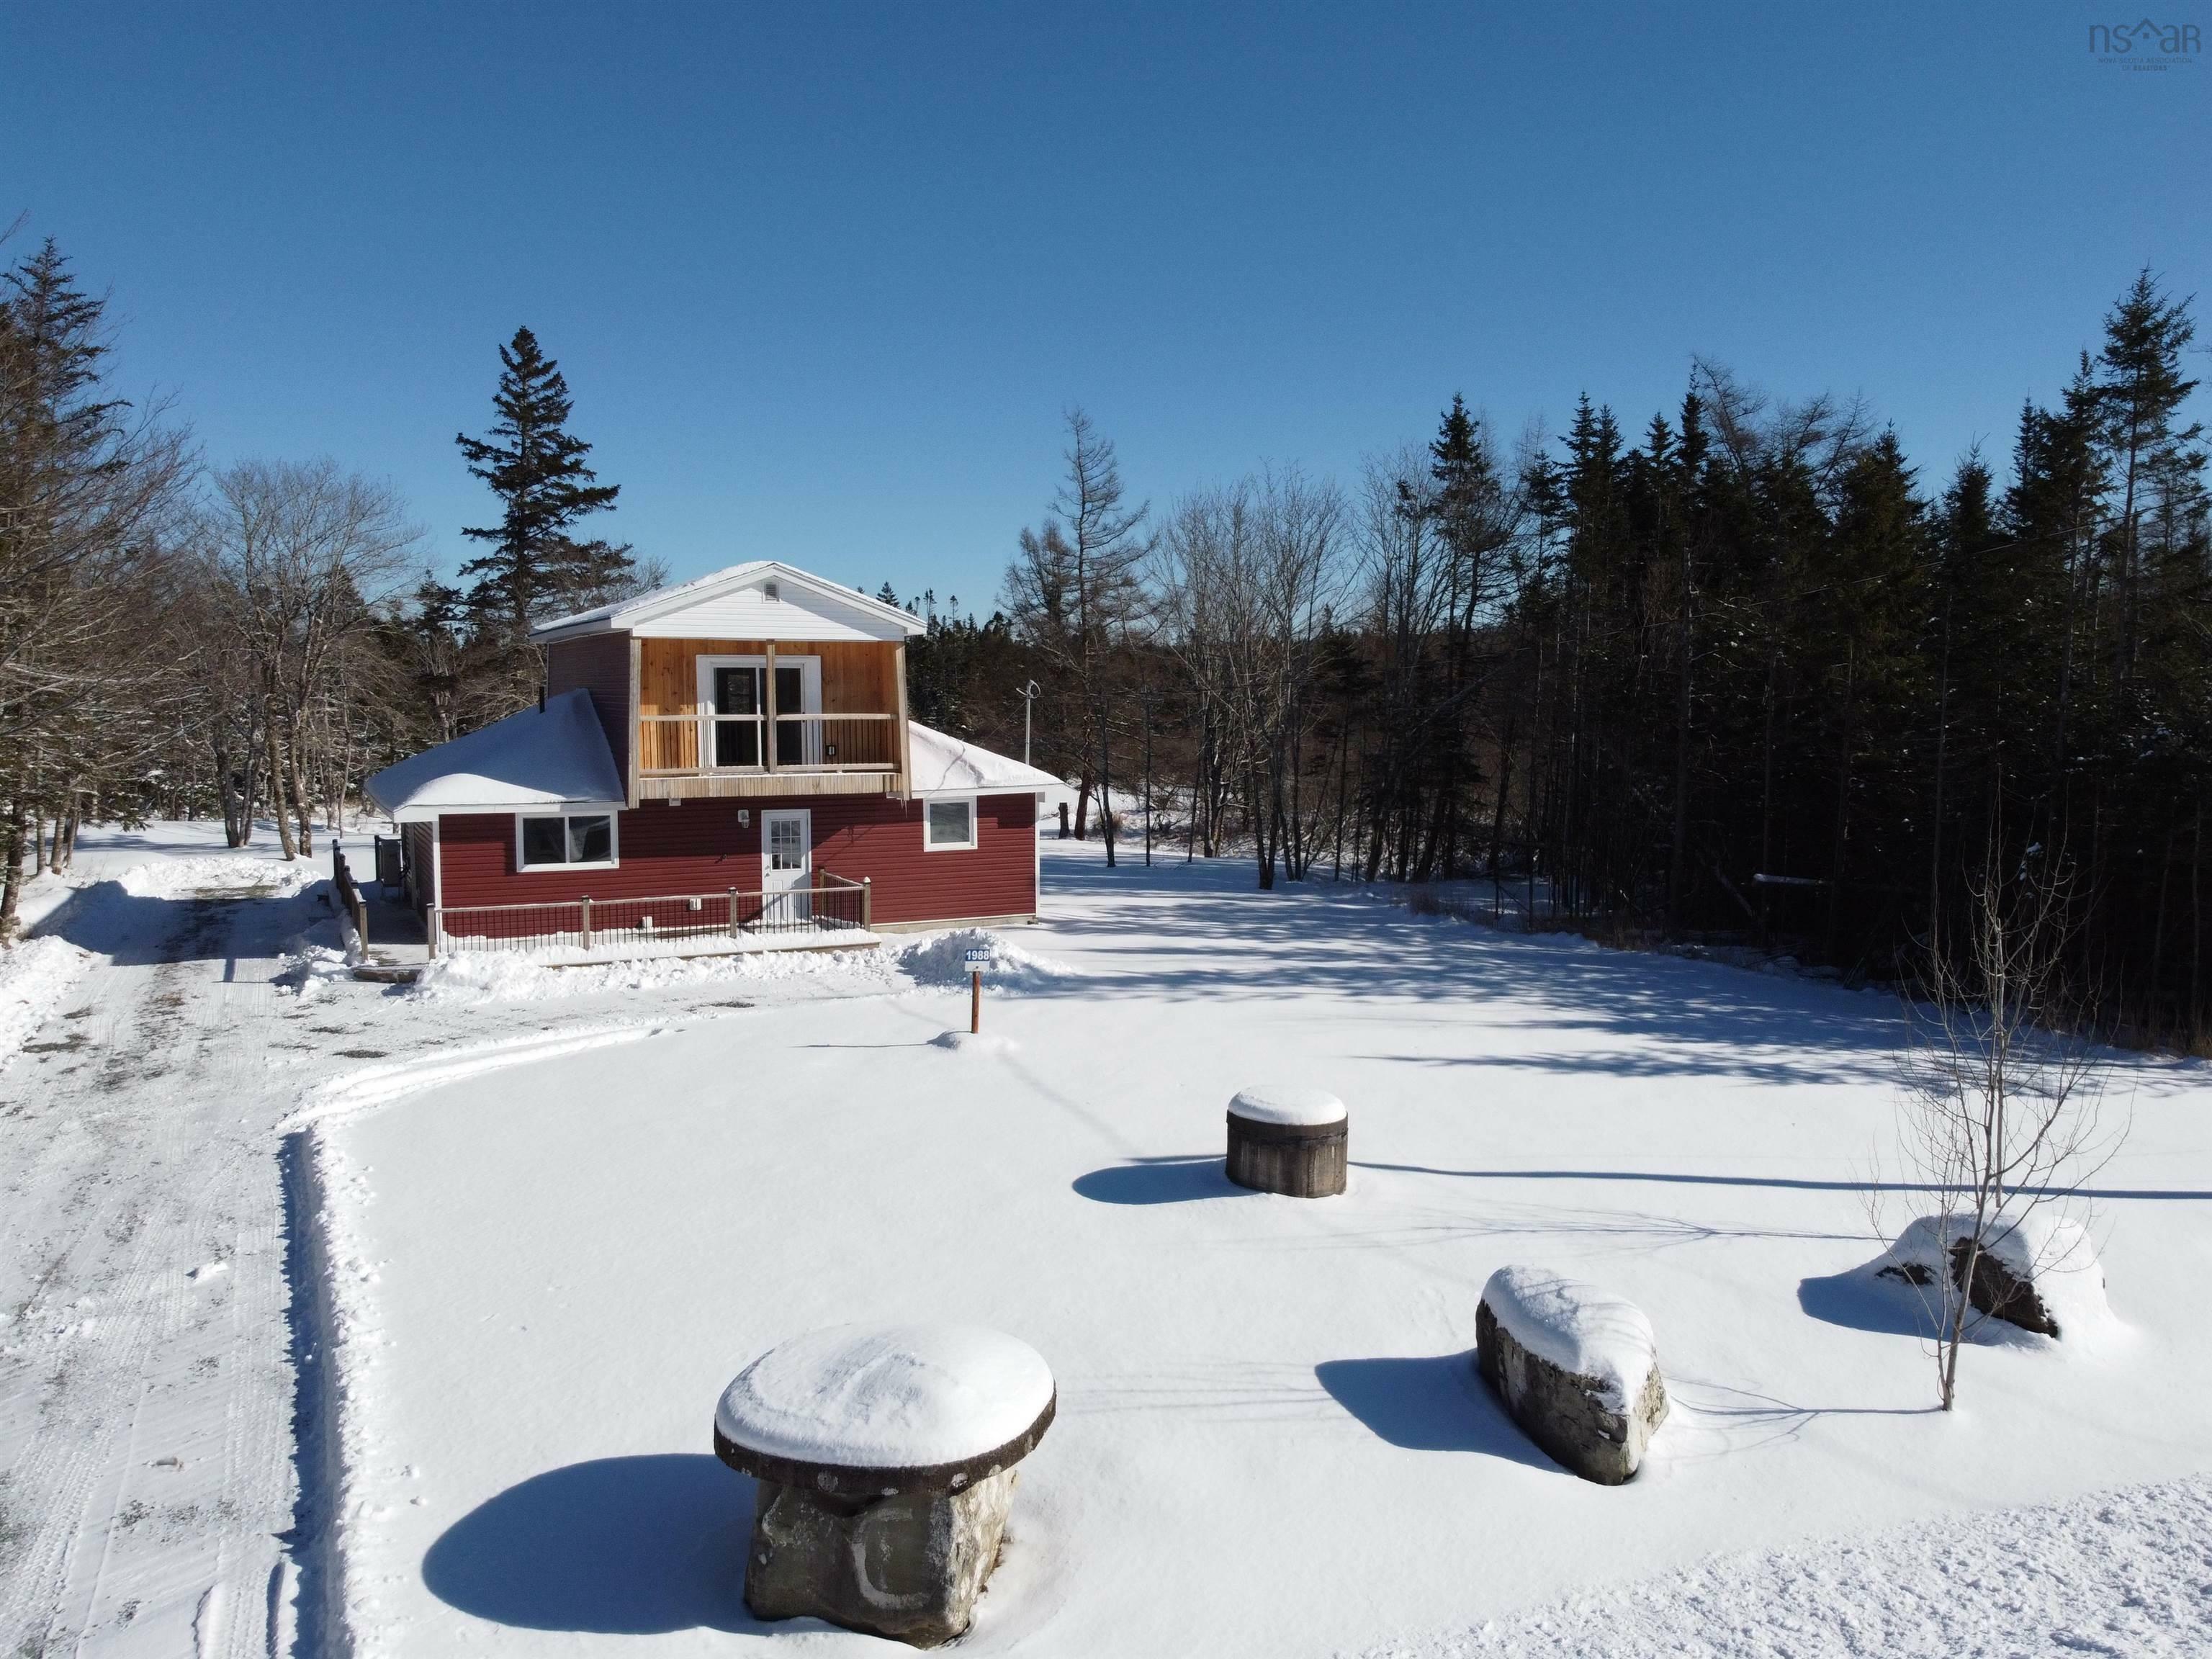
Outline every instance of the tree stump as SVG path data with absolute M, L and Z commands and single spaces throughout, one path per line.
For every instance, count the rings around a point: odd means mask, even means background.
M 1057 1399 L 1048 1367 L 1025 1343 L 981 1327 L 833 1327 L 782 1343 L 750 1364 L 724 1391 L 714 1418 L 716 1455 L 759 1482 L 744 1579 L 747 1606 L 764 1620 L 810 1616 L 921 1646 L 934 1646 L 962 1635 L 999 1556 L 1019 1462 L 1035 1448 L 1053 1418 Z
M 1251 1189 L 1302 1198 L 1341 1194 L 1346 1184 L 1348 1118 L 1344 1103 L 1334 1096 L 1318 1090 L 1271 1086 L 1244 1089 L 1231 1100 L 1227 1115 L 1226 1175 L 1231 1182 Z

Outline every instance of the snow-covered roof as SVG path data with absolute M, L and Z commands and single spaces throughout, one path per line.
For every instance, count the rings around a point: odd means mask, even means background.
M 921 799 L 933 796 L 1005 793 L 1030 793 L 1060 787 L 1061 781 L 1050 774 L 910 720 L 910 757 L 909 795 Z
M 368 778 L 367 793 L 380 809 L 397 821 L 422 821 L 447 813 L 583 806 L 616 808 L 623 805 L 626 789 L 586 691 L 579 688 L 547 699 L 543 711 L 532 708 L 401 762 Z
M 532 634 L 540 641 L 608 632 L 628 632 L 652 636 L 758 639 L 877 639 L 894 641 L 926 632 L 925 624 L 906 611 L 777 561 L 765 560 L 737 564 L 684 583 L 537 625 Z

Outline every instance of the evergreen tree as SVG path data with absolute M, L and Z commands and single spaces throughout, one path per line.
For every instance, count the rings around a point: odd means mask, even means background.
M 501 372 L 494 403 L 497 418 L 487 439 L 456 434 L 471 473 L 485 481 L 502 504 L 501 521 L 495 526 L 465 528 L 464 535 L 486 545 L 486 552 L 462 566 L 462 575 L 474 578 L 466 601 L 480 628 L 507 653 L 523 650 L 532 624 L 567 610 L 598 603 L 629 586 L 637 570 L 628 545 L 577 539 L 568 532 L 580 519 L 613 507 L 620 486 L 599 484 L 586 460 L 592 447 L 566 430 L 573 400 L 556 362 L 544 355 L 532 331 L 523 326 L 500 351 Z

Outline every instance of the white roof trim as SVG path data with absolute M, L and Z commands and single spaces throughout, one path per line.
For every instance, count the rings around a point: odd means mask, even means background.
M 583 634 L 623 631 L 708 601 L 770 576 L 860 611 L 910 635 L 927 633 L 926 624 L 909 612 L 782 562 L 770 560 L 748 562 L 625 601 L 546 622 L 532 629 L 532 637 L 541 641 Z

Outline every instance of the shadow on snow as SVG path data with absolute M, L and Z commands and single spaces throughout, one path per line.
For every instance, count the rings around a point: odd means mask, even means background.
M 1124 1206 L 1149 1206 L 1255 1194 L 1227 1180 L 1220 1157 L 1200 1155 L 1144 1158 L 1091 1171 L 1077 1178 L 1072 1184 L 1076 1194 L 1098 1202 Z
M 665 1633 L 700 1627 L 730 1632 L 765 1630 L 742 1603 L 742 1577 L 756 1485 L 708 1455 L 670 1454 L 597 1459 L 549 1470 L 498 1493 L 461 1518 L 437 1539 L 422 1559 L 425 1587 L 449 1606 L 486 1620 L 534 1630 L 633 1634 Z
M 1477 1376 L 1473 1352 L 1462 1351 L 1433 1357 L 1387 1357 L 1326 1361 L 1316 1366 L 1316 1376 L 1324 1389 L 1350 1414 L 1385 1443 L 1409 1450 L 1480 1452 L 1547 1471 L 1565 1473 L 1521 1432 Z

